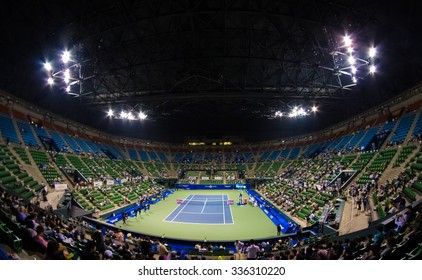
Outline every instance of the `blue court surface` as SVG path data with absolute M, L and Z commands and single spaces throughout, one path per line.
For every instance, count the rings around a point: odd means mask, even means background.
M 233 218 L 230 207 L 227 203 L 228 199 L 228 195 L 190 195 L 185 199 L 184 199 L 182 204 L 179 204 L 177 208 L 172 211 L 163 221 L 178 223 L 201 224 L 211 224 L 215 225 L 222 224 L 222 225 L 233 224 Z

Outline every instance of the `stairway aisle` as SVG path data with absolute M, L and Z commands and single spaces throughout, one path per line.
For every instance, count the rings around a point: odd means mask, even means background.
M 413 136 L 414 129 L 416 126 L 416 125 L 421 113 L 420 109 L 419 111 L 417 111 L 413 120 L 411 127 L 410 127 L 407 135 L 404 141 L 402 142 L 407 143 L 408 143 L 408 142 Z
M 357 208 L 356 203 L 354 203 L 352 198 L 348 196 L 344 209 L 343 214 L 339 228 L 339 236 L 344 235 L 349 233 L 367 228 L 372 218 L 371 214 L 365 213 L 362 208 L 360 211 Z

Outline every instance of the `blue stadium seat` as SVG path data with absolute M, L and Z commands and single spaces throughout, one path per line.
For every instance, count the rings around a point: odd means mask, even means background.
M 39 146 L 38 142 L 33 133 L 31 127 L 28 123 L 18 120 L 16 122 L 23 140 L 26 145 L 31 146 Z
M 3 138 L 7 139 L 11 142 L 18 143 L 20 143 L 20 141 L 17 134 L 11 118 L 8 116 L 7 116 L 0 114 L 0 128 Z

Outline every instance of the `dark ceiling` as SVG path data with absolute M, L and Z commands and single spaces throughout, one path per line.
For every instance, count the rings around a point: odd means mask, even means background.
M 422 25 L 418 1 L 236 1 L 232 0 L 134 1 L 28 1 L 3 2 L 0 12 L 1 31 L 0 88 L 8 92 L 54 112 L 98 129 L 121 135 L 170 142 L 180 142 L 190 136 L 214 138 L 230 135 L 244 136 L 247 141 L 265 140 L 313 132 L 371 108 L 421 82 L 422 73 L 420 29 Z M 355 44 L 357 57 L 366 57 L 362 50 L 364 46 L 376 45 L 378 54 L 376 75 L 372 76 L 363 70 L 357 74 L 357 85 L 349 87 L 352 77 L 337 72 L 335 67 L 344 63 L 334 51 L 338 51 L 345 33 L 350 34 Z M 51 88 L 45 84 L 46 75 L 42 70 L 42 64 L 61 52 L 65 48 L 70 49 L 75 60 L 81 61 L 79 83 L 74 86 L 75 95 L 69 95 L 60 87 Z M 274 118 L 275 111 L 288 109 L 298 105 L 308 106 L 317 105 L 319 110 L 316 116 L 298 119 Z M 111 106 L 116 111 L 133 109 L 146 111 L 148 119 L 143 122 L 111 119 L 105 116 Z

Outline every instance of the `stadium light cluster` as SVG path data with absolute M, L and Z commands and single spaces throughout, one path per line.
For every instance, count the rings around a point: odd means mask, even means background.
M 347 34 L 340 37 L 340 40 L 331 38 L 329 41 L 328 49 L 322 49 L 323 57 L 327 57 L 329 60 L 321 60 L 317 67 L 330 71 L 332 75 L 334 75 L 336 82 L 334 83 L 330 83 L 330 87 L 332 87 L 343 90 L 352 90 L 352 88 L 358 84 L 359 80 L 364 80 L 367 75 L 374 75 L 377 71 L 377 64 L 378 60 L 376 47 L 372 45 L 366 46 L 359 42 L 358 38 Z M 309 107 L 298 103 L 295 107 L 277 111 L 270 116 L 270 118 L 299 118 L 308 116 L 316 113 L 318 110 L 317 106 Z M 325 56 L 328 52 L 329 56 Z
M 115 112 L 111 109 L 109 109 L 107 113 L 107 116 L 111 118 L 125 120 L 130 120 L 130 121 L 134 120 L 138 120 L 142 121 L 146 119 L 147 119 L 148 115 L 144 112 L 140 111 L 136 113 L 132 112 L 135 110 L 123 110 L 119 112 L 121 113 L 115 114 Z
M 299 106 L 292 107 L 290 111 L 276 111 L 274 116 L 276 117 L 283 118 L 281 117 L 296 118 L 305 117 L 311 115 L 312 113 L 315 114 L 318 110 L 318 109 L 315 105 L 309 108 L 306 108 Z
M 331 46 L 330 53 L 332 57 L 332 65 L 328 66 L 320 66 L 321 68 L 332 71 L 337 77 L 340 88 L 345 89 L 349 89 L 357 84 L 359 80 L 364 78 L 368 74 L 372 75 L 376 73 L 377 69 L 375 64 L 377 57 L 377 52 L 375 46 L 363 47 L 357 43 L 352 36 L 346 34 L 342 39 L 342 43 L 338 46 Z M 342 78 L 347 77 L 349 78 Z
M 94 60 L 90 58 L 84 59 L 83 48 L 80 44 L 69 49 L 65 49 L 52 56 L 44 62 L 43 68 L 47 75 L 46 82 L 52 88 L 58 88 L 70 95 L 76 96 L 80 96 L 92 93 L 92 88 L 88 87 L 86 81 L 95 78 L 94 71 L 95 67 L 93 67 Z
M 80 95 L 81 86 L 83 79 L 81 69 L 81 64 L 74 58 L 69 50 L 64 50 L 57 58 L 50 61 L 46 61 L 44 64 L 44 70 L 48 73 L 47 82 L 51 87 L 56 86 L 60 88 L 65 90 L 68 94 L 73 95 Z

